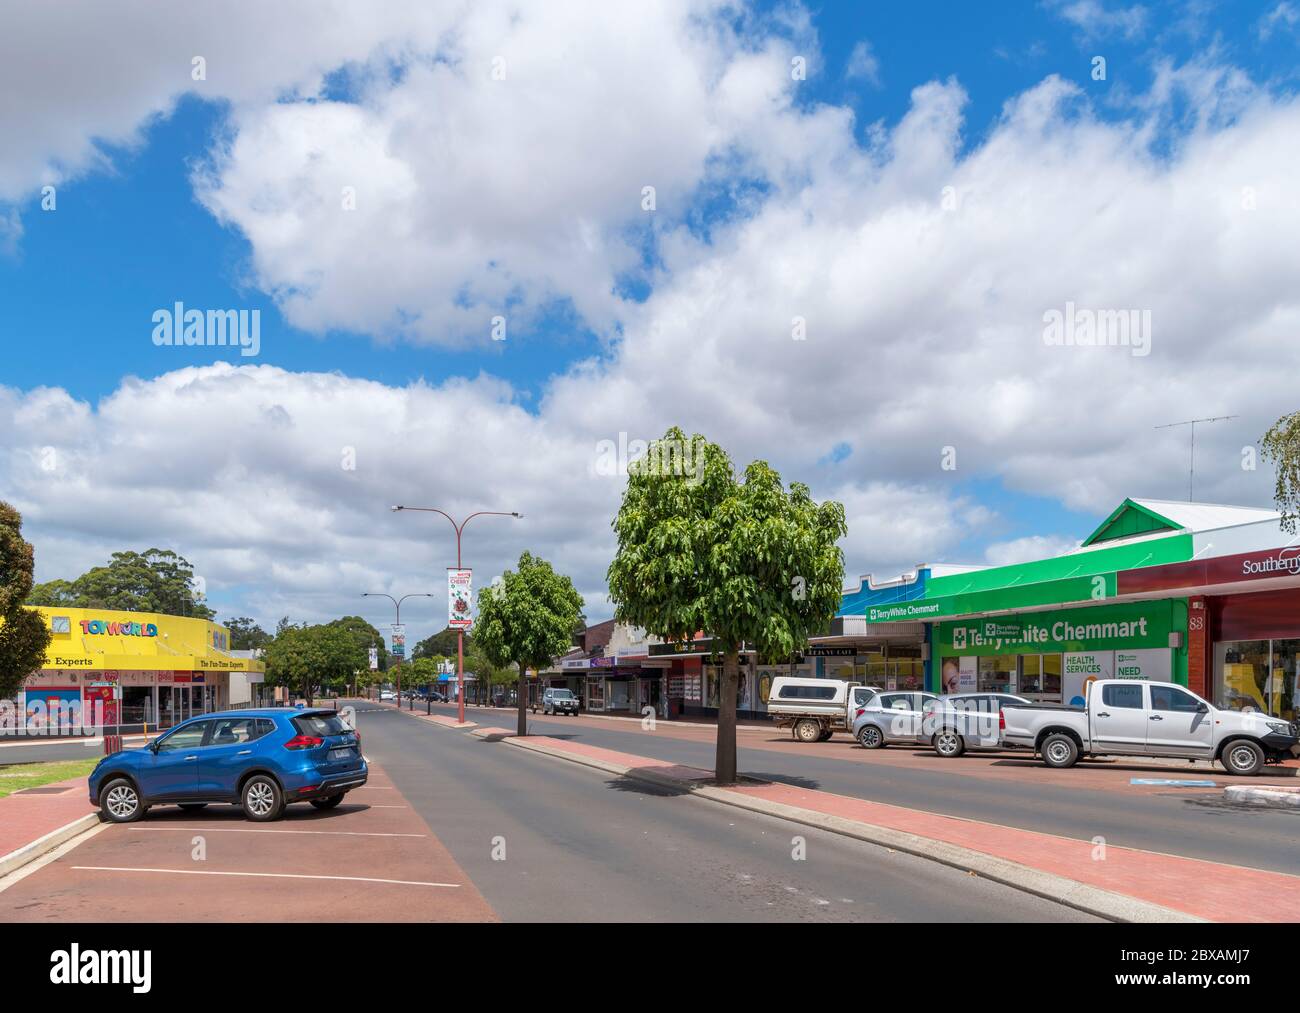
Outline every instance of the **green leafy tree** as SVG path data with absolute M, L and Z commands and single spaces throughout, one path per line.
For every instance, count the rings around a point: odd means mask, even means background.
M 173 551 L 151 548 L 142 553 L 130 551 L 113 553 L 107 566 L 93 568 L 72 581 L 56 580 L 32 587 L 28 604 L 51 606 L 151 612 L 208 619 L 216 615 L 205 603 L 190 562 Z
M 40 613 L 23 606 L 33 587 L 34 553 L 32 545 L 23 539 L 21 533 L 22 518 L 18 511 L 7 503 L 0 501 L 0 698 L 10 698 L 16 694 L 27 677 L 42 667 L 51 635 Z
M 442 658 L 455 657 L 457 653 L 457 630 L 447 627 L 441 631 L 417 643 L 412 653 L 412 660 L 424 657 L 437 657 Z M 464 640 L 466 653 L 470 650 L 471 636 L 467 630 Z
M 1279 418 L 1261 439 L 1262 458 L 1275 463 L 1275 504 L 1282 515 L 1281 524 L 1288 533 L 1295 534 L 1300 516 L 1300 411 Z
M 478 596 L 478 618 L 475 624 L 475 643 L 494 666 L 518 665 L 519 675 L 517 735 L 526 736 L 528 692 L 526 672 L 530 667 L 539 671 L 550 665 L 552 659 L 568 650 L 575 625 L 582 617 L 583 601 L 569 577 L 555 572 L 550 563 L 526 551 L 520 555 L 517 571 L 506 570 L 500 581 L 481 589 Z
M 347 628 L 333 624 L 310 626 L 288 626 L 266 647 L 264 657 L 267 667 L 267 683 L 274 686 L 285 686 L 292 692 L 300 692 L 310 705 L 318 689 L 341 692 L 367 664 L 366 651 Z
M 475 642 L 466 652 L 465 663 L 466 671 L 474 674 L 476 678 L 475 689 L 476 699 L 485 704 L 491 704 L 493 686 L 511 686 L 518 680 L 518 671 L 509 665 L 500 665 L 493 662 L 488 656 L 479 643 Z
M 644 458 L 632 463 L 621 507 L 613 523 L 619 547 L 606 575 L 617 618 L 670 641 L 687 639 L 702 631 L 711 636 L 722 659 L 715 769 L 720 784 L 736 781 L 736 705 L 740 650 L 747 646 L 768 658 L 787 657 L 828 626 L 838 607 L 843 580 L 843 555 L 837 543 L 847 532 L 843 505 L 833 501 L 814 503 L 806 485 L 796 482 L 785 488 L 778 473 L 761 460 L 750 464 L 739 481 L 726 451 L 697 434 L 688 439 L 676 426 L 652 444 Z
M 255 650 L 263 648 L 271 641 L 272 636 L 263 629 L 253 619 L 246 617 L 237 617 L 222 623 L 230 633 L 230 646 L 232 650 Z

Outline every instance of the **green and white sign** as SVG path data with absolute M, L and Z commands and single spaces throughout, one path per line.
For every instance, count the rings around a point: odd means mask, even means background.
M 1101 652 L 1127 649 L 1132 652 L 1150 648 L 1168 648 L 1172 622 L 1170 602 L 1140 602 L 1131 604 L 1072 609 L 986 618 L 971 618 L 938 624 L 938 651 L 944 655 L 976 655 Z

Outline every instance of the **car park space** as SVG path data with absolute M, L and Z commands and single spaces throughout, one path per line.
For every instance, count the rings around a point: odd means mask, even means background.
M 251 822 L 234 806 L 212 805 L 193 813 L 171 806 L 157 807 L 136 823 L 104 825 L 77 846 L 7 885 L 0 880 L 0 921 L 299 921 L 312 918 L 334 921 L 494 921 L 494 912 L 420 816 L 407 803 L 381 769 L 371 768 L 371 783 L 350 793 L 341 805 L 327 812 L 301 806 L 289 808 L 282 819 L 269 823 Z

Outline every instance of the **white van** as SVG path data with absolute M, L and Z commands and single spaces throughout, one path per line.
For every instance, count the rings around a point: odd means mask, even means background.
M 779 676 L 773 679 L 766 708 L 779 727 L 790 727 L 795 740 L 808 743 L 828 740 L 836 730 L 850 731 L 857 712 L 882 690 L 876 687 L 824 678 L 805 678 Z

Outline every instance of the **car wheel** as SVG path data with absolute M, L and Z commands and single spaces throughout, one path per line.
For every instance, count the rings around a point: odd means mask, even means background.
M 108 821 L 116 823 L 126 823 L 136 821 L 144 814 L 145 810 L 136 787 L 127 779 L 117 778 L 105 785 L 100 794 L 100 807 L 102 816 Z
M 794 733 L 797 740 L 804 743 L 812 743 L 820 740 L 821 732 L 821 728 L 818 722 L 808 719 L 803 719 L 796 724 Z
M 323 798 L 315 799 L 311 800 L 311 805 L 319 810 L 329 810 L 338 806 L 344 798 L 344 793 L 339 793 Z
M 822 731 L 819 741 L 827 741 L 831 739 L 833 735 L 833 731 L 828 729 Z
M 266 822 L 275 820 L 281 815 L 284 807 L 283 794 L 279 786 L 274 779 L 266 775 L 258 774 L 250 778 L 244 785 L 241 795 L 244 814 L 250 820 L 258 822 Z
M 206 808 L 207 803 L 186 803 L 178 805 L 180 809 L 187 812 L 198 811 Z
M 1044 762 L 1050 767 L 1061 769 L 1071 767 L 1077 762 L 1079 754 L 1079 747 L 1073 738 L 1063 733 L 1055 733 L 1046 737 L 1042 743 L 1040 749 Z
M 1230 742 L 1223 751 L 1221 759 L 1228 771 L 1233 774 L 1247 776 L 1256 775 L 1265 764 L 1265 755 L 1260 746 L 1251 741 L 1242 739 Z
M 959 757 L 965 750 L 964 739 L 953 730 L 948 729 L 936 733 L 932 740 L 933 747 L 938 755 L 947 758 Z
M 871 749 L 881 748 L 884 744 L 884 738 L 880 729 L 873 725 L 868 724 L 863 726 L 859 732 L 857 737 L 859 742 L 864 748 Z

